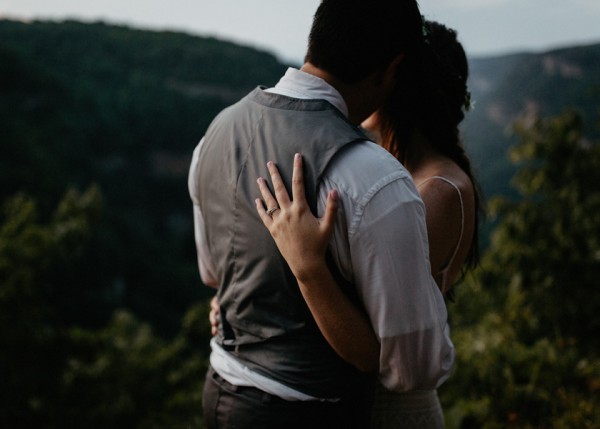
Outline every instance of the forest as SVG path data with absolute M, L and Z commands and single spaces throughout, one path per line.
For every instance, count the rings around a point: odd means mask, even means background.
M 217 39 L 172 32 L 153 32 L 102 23 L 58 22 L 20 22 L 0 20 L 0 337 L 3 345 L 0 355 L 0 428 L 203 428 L 201 390 L 209 352 L 208 300 L 214 292 L 200 282 L 195 256 L 191 206 L 187 190 L 187 172 L 192 151 L 215 113 L 258 85 L 273 85 L 287 67 L 271 54 Z M 448 304 L 457 357 L 454 375 L 439 389 L 448 428 L 594 428 L 600 426 L 600 357 L 600 295 L 596 292 L 600 271 L 600 44 L 542 53 L 471 59 L 471 90 L 477 103 L 464 128 L 465 144 L 479 174 L 488 209 L 481 263 L 456 289 L 456 298 Z

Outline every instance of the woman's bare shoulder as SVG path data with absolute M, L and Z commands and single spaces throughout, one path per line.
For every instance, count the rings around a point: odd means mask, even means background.
M 458 193 L 464 200 L 471 201 L 474 194 L 473 183 L 466 173 L 455 163 L 449 160 L 432 163 L 419 171 L 414 176 L 415 184 L 423 198 L 430 197 L 434 197 L 442 201 L 452 201 L 458 198 Z
M 430 258 L 433 274 L 439 273 L 443 270 L 449 270 L 447 274 L 447 282 L 451 284 L 467 255 L 474 230 L 475 216 L 474 190 L 473 183 L 465 172 L 456 164 L 450 161 L 430 165 L 428 169 L 423 169 L 413 176 L 418 190 L 425 205 L 427 226 L 430 244 Z M 436 277 L 436 281 L 444 291 L 448 286 L 440 283 L 445 279 Z

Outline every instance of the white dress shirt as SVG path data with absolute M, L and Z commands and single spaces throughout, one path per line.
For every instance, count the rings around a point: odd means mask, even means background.
M 336 189 L 339 194 L 339 208 L 330 246 L 331 252 L 342 274 L 356 286 L 381 345 L 380 360 L 380 380 L 389 390 L 400 391 L 437 388 L 449 375 L 454 361 L 454 348 L 449 336 L 446 307 L 441 294 L 430 272 L 424 206 L 408 172 L 393 156 L 373 142 L 349 145 L 336 154 L 325 171 L 318 190 L 318 215 L 322 217 L 329 190 Z M 275 87 L 267 91 L 297 98 L 327 100 L 344 114 L 348 114 L 346 104 L 337 90 L 321 79 L 298 70 L 290 68 Z M 201 278 L 205 284 L 216 286 L 215 267 L 206 244 L 204 223 L 196 195 L 196 177 L 189 176 L 189 190 L 194 206 L 195 234 Z M 230 355 L 214 348 L 219 346 L 213 341 L 212 365 L 221 376 L 233 384 L 240 383 L 240 370 L 225 363 L 235 359 Z M 281 392 L 276 383 L 268 392 L 290 399 L 312 399 L 298 392 Z M 264 383 L 254 382 L 252 373 L 246 367 L 243 371 L 244 384 L 264 388 Z M 198 160 L 202 140 L 194 152 L 191 171 Z

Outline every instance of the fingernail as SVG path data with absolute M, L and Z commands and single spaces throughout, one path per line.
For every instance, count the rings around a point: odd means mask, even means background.
M 296 153 L 295 155 L 295 159 L 298 160 L 301 158 L 301 154 L 300 153 Z
M 337 201 L 339 197 L 338 191 L 334 189 L 334 190 L 331 191 L 331 198 L 335 201 Z
M 272 161 L 268 161 L 267 164 L 268 167 L 270 167 L 274 164 L 273 163 Z

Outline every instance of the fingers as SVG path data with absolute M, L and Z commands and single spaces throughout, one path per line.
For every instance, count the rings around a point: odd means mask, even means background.
M 219 307 L 217 297 L 216 299 L 216 296 L 211 299 L 210 306 L 209 319 L 211 327 L 211 333 L 212 335 L 216 335 L 218 330 L 218 323 L 219 325 L 218 319 L 220 310 Z
M 261 177 L 257 181 L 260 191 L 266 206 L 266 209 L 261 205 L 260 207 L 264 210 L 271 208 L 276 207 L 280 207 L 276 198 L 272 195 L 267 183 L 265 179 Z M 257 203 L 257 210 L 259 209 L 259 205 Z M 260 210 L 259 213 L 260 216 Z M 266 215 L 266 210 L 265 212 Z
M 209 315 L 209 319 L 211 327 L 211 333 L 213 336 L 217 334 L 218 330 L 218 327 L 217 316 L 212 310 Z
M 211 299 L 210 304 L 210 306 L 211 310 L 218 312 L 219 310 L 218 298 L 215 296 Z
M 305 200 L 304 182 L 303 171 L 303 162 L 301 154 L 296 153 L 294 157 L 293 167 L 292 182 L 292 197 L 294 202 L 296 203 L 302 200 L 306 201 Z
M 255 201 L 256 207 L 257 212 L 263 223 L 268 229 L 273 221 L 272 217 L 267 213 L 267 211 L 264 206 L 262 200 L 257 198 Z
M 270 173 L 273 187 L 275 194 L 276 200 L 276 206 L 278 201 L 278 206 L 284 208 L 290 206 L 290 198 L 280 174 L 274 162 L 270 161 L 267 163 L 267 167 Z M 268 207 L 275 207 L 274 206 L 268 205 Z
M 264 201 L 264 206 L 260 200 L 255 200 L 257 212 L 266 226 L 271 225 L 272 215 L 274 213 L 268 210 L 278 207 L 284 210 L 292 206 L 292 202 L 286 188 L 278 169 L 274 162 L 270 161 L 266 164 L 271 177 L 275 197 L 271 192 L 265 179 L 259 178 L 257 182 Z M 303 167 L 303 163 L 301 154 L 297 153 L 294 158 L 292 177 L 292 191 L 293 201 L 296 208 L 301 209 L 308 206 L 306 199 L 304 184 Z
M 339 196 L 337 190 L 333 190 L 329 192 L 326 204 L 325 212 L 323 216 L 320 221 L 321 227 L 328 236 L 331 232 L 335 223 L 336 214 L 339 206 Z

